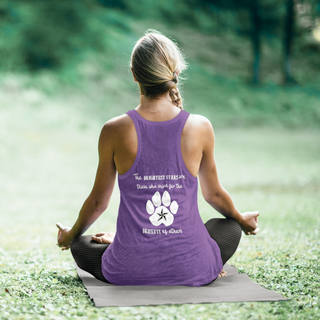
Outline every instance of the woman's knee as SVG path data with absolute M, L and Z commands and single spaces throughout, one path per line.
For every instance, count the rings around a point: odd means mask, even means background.
M 79 238 L 76 238 L 72 243 L 70 246 L 70 250 L 73 256 L 75 256 L 77 253 L 80 247 L 79 245 L 80 243 Z
M 205 225 L 207 228 L 208 229 L 220 224 L 222 220 L 227 220 L 223 218 L 212 218 L 208 220 L 205 224 Z
M 73 256 L 79 252 L 79 251 L 83 251 L 84 248 L 87 247 L 88 242 L 90 242 L 91 238 L 91 236 L 89 235 L 84 235 L 86 236 L 81 236 L 75 239 L 72 243 L 70 247 L 71 252 Z
M 240 241 L 242 234 L 242 230 L 240 225 L 236 220 L 228 218 L 210 218 L 205 224 L 205 225 L 208 230 L 213 229 L 223 232 L 224 230 L 232 233 L 236 235 L 239 239 Z
M 232 227 L 239 235 L 241 238 L 242 232 L 242 230 L 240 225 L 236 220 L 232 219 L 225 219 L 228 220 L 228 224 L 229 222 L 232 226 Z

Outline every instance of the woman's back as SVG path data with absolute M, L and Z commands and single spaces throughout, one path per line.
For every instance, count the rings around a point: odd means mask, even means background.
M 112 142 L 114 150 L 114 163 L 119 175 L 126 173 L 131 167 L 135 160 L 138 149 L 138 142 L 137 133 L 133 122 L 129 115 L 125 114 L 108 121 L 108 126 L 110 126 L 109 134 L 112 135 Z M 206 138 L 206 130 L 208 125 L 208 121 L 204 116 L 190 114 L 183 129 L 181 137 L 181 151 L 184 162 L 191 174 L 196 177 L 198 174 L 203 152 L 204 141 Z M 167 113 L 163 110 L 163 119 L 160 121 L 161 115 L 157 114 L 156 116 L 146 116 L 139 110 L 136 111 L 145 119 L 149 121 L 160 122 L 170 120 L 179 114 L 180 110 L 174 106 L 172 111 Z
M 151 121 L 146 119 L 135 110 L 130 110 L 127 114 L 131 122 L 124 116 L 113 120 L 113 139 L 115 165 L 119 171 L 118 180 L 121 197 L 117 223 L 117 231 L 113 242 L 105 252 L 102 258 L 102 271 L 105 278 L 116 285 L 181 285 L 200 286 L 208 283 L 217 277 L 222 268 L 221 254 L 218 245 L 210 236 L 201 219 L 197 204 L 198 182 L 196 169 L 199 168 L 202 152 L 202 145 L 197 122 L 193 120 L 188 112 L 181 110 L 173 118 L 163 121 Z M 182 150 L 185 151 L 185 159 L 191 158 L 188 169 L 183 158 Z M 122 122 L 123 130 L 118 125 Z M 180 143 L 183 135 L 184 141 Z

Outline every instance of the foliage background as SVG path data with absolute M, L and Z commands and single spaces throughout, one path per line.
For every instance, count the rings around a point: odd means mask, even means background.
M 284 43 L 288 1 L 263 0 L 259 1 L 167 1 L 136 0 L 62 1 L 0 0 L 0 219 L 0 319 L 69 319 L 86 318 L 95 319 L 260 319 L 316 319 L 319 312 L 319 248 L 320 142 L 319 135 L 320 113 L 320 41 L 320 7 L 317 1 L 294 1 L 294 33 L 290 58 L 293 81 L 286 83 L 284 73 Z M 220 179 L 241 211 L 260 210 L 259 225 L 261 232 L 255 237 L 243 237 L 237 252 L 229 262 L 263 286 L 276 291 L 291 299 L 290 302 L 183 305 L 96 309 L 88 298 L 80 280 L 76 276 L 71 255 L 56 248 L 56 220 L 71 226 L 93 183 L 97 162 L 97 142 L 102 125 L 111 118 L 139 105 L 139 90 L 130 73 L 129 60 L 134 44 L 148 28 L 154 28 L 175 39 L 183 51 L 190 65 L 181 88 L 187 112 L 203 114 L 212 122 L 216 135 L 216 155 Z M 116 186 L 110 205 L 102 217 L 88 230 L 88 234 L 104 229 L 115 232 L 119 193 Z M 257 36 L 251 16 L 256 7 L 258 3 L 260 51 L 258 84 L 253 82 L 255 54 L 253 43 Z M 203 199 L 199 190 L 199 207 L 203 221 L 218 215 Z

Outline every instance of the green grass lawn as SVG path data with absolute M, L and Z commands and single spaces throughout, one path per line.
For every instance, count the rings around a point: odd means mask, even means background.
M 292 130 L 277 128 L 216 128 L 216 156 L 220 180 L 232 196 L 238 208 L 242 211 L 260 210 L 259 222 L 260 232 L 257 236 L 243 236 L 238 250 L 229 262 L 265 288 L 272 289 L 291 300 L 280 302 L 263 302 L 198 304 L 128 307 L 95 308 L 77 276 L 69 250 L 63 253 L 56 245 L 56 220 L 71 226 L 77 217 L 80 208 L 91 190 L 97 165 L 97 142 L 102 124 L 111 117 L 136 107 L 136 101 L 128 103 L 124 107 L 99 109 L 99 115 L 88 116 L 90 107 L 83 109 L 82 94 L 49 98 L 35 89 L 18 89 L 18 92 L 1 93 L 0 97 L 1 163 L 0 176 L 1 212 L 0 235 L 0 319 L 205 319 L 315 319 L 319 316 L 320 270 L 319 238 L 320 222 L 319 207 L 320 185 L 320 132 L 306 129 Z M 109 207 L 87 234 L 103 231 L 115 231 L 119 193 L 116 185 Z M 220 216 L 204 201 L 199 191 L 199 207 L 203 221 Z M 189 108 L 189 112 L 205 113 L 214 123 L 215 115 L 214 110 Z

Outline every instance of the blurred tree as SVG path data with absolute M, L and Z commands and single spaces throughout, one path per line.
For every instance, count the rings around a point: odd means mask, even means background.
M 23 69 L 31 71 L 36 71 L 42 69 L 57 69 L 76 62 L 83 57 L 90 51 L 96 51 L 105 52 L 111 40 L 108 36 L 108 30 L 107 25 L 112 19 L 111 15 L 107 11 L 101 10 L 102 6 L 98 1 L 77 1 L 73 0 L 65 1 L 57 1 L 49 0 L 45 1 L 23 0 L 17 0 L 13 1 L 0 1 L 0 29 L 1 33 L 0 42 L 0 55 L 2 62 L 1 68 L 7 70 L 17 70 L 18 65 Z
M 261 17 L 259 12 L 260 10 L 260 5 L 259 1 L 255 1 L 257 2 L 250 3 L 248 7 L 249 9 L 251 20 L 252 31 L 251 32 L 251 38 L 253 49 L 254 58 L 253 61 L 253 83 L 256 84 L 260 82 L 260 65 L 261 43 Z
M 298 39 L 301 52 L 306 55 L 311 56 L 315 55 L 319 56 L 320 52 L 320 45 L 318 37 L 314 37 L 314 30 L 315 32 L 320 25 L 320 0 L 314 0 L 302 1 L 296 0 L 295 8 L 296 14 L 296 33 L 299 39 Z M 313 36 L 311 38 L 309 34 L 313 35 Z
M 294 34 L 294 24 L 295 18 L 294 5 L 294 1 L 292 0 L 287 0 L 286 7 L 286 15 L 283 41 L 284 63 L 284 83 L 287 84 L 297 84 L 296 80 L 292 77 L 291 70 L 291 61 L 292 49 L 292 45 Z
M 96 0 L 100 3 L 105 7 L 110 8 L 115 8 L 123 10 L 128 10 L 128 8 L 127 4 L 125 0 Z
M 229 21 L 230 27 L 243 36 L 247 36 L 251 39 L 253 56 L 252 65 L 252 82 L 257 85 L 260 81 L 261 40 L 262 35 L 266 38 L 282 38 L 283 51 L 284 55 L 284 68 L 283 68 L 285 83 L 296 83 L 292 76 L 291 62 L 292 52 L 292 47 L 293 39 L 295 35 L 294 30 L 294 24 L 295 16 L 293 0 L 199 0 L 204 9 L 212 9 L 212 7 L 218 7 L 237 12 L 233 21 Z M 249 12 L 249 25 L 244 21 L 248 19 L 247 14 Z M 310 0 L 314 2 L 319 0 Z
M 228 19 L 228 28 L 237 33 L 241 36 L 245 36 L 250 38 L 252 45 L 253 58 L 252 63 L 252 83 L 257 84 L 260 82 L 260 71 L 261 49 L 261 39 L 262 35 L 269 37 L 275 36 L 278 31 L 280 21 L 279 12 L 276 7 L 277 0 L 199 0 L 204 10 L 209 10 L 213 12 L 215 11 L 215 7 L 234 12 L 233 19 Z M 285 0 L 281 0 L 281 3 Z
M 99 32 L 93 28 L 91 16 L 94 12 L 95 4 L 88 1 L 40 1 L 35 5 L 33 0 L 23 1 L 32 7 L 32 11 L 33 17 L 32 22 L 25 26 L 23 33 L 23 40 L 21 46 L 26 63 L 31 70 L 37 70 L 43 68 L 55 68 L 63 66 L 69 60 L 76 58 L 89 47 L 96 50 L 103 49 L 99 36 Z

